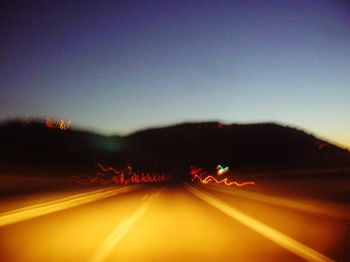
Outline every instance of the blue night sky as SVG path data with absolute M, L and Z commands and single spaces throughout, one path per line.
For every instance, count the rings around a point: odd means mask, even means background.
M 302 128 L 330 141 L 350 148 L 350 5 L 343 1 L 306 0 L 302 1 L 253 1 L 42 1 L 11 1 L 1 4 L 0 95 L 0 120 L 18 117 L 55 117 L 70 120 L 73 127 L 84 128 L 107 134 L 125 134 L 141 128 L 171 124 L 179 122 L 217 120 L 227 123 L 276 122 Z

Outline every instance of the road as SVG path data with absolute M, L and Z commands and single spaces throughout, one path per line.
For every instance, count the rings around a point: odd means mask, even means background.
M 1 261 L 88 261 L 92 262 L 103 261 L 345 261 L 349 253 L 350 219 L 347 206 L 328 205 L 321 202 L 300 201 L 289 196 L 279 197 L 249 190 L 240 190 L 232 187 L 210 186 L 194 186 L 186 184 L 180 185 L 149 187 L 145 188 L 132 186 L 122 189 L 109 188 L 71 196 L 6 212 L 0 214 L 0 251 Z

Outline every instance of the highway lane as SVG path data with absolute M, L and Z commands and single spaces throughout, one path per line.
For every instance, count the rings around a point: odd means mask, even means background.
M 304 245 L 320 252 L 325 255 L 338 261 L 348 261 L 349 257 L 350 229 L 350 209 L 348 205 L 344 205 L 316 200 L 304 199 L 288 197 L 283 197 L 258 193 L 253 190 L 235 189 L 219 186 L 212 186 L 201 187 L 202 192 L 206 192 L 223 203 L 227 203 L 231 207 L 265 225 Z M 266 237 L 273 240 L 267 232 Z M 292 246 L 290 251 L 293 251 L 294 247 Z M 266 231 L 261 233 L 265 235 Z M 305 257 L 306 261 L 309 258 Z
M 177 185 L 178 186 L 157 187 L 120 194 L 91 202 L 84 203 L 31 218 L 12 224 L 3 225 L 0 229 L 0 249 L 1 261 L 192 261 L 332 261 L 331 257 L 339 260 L 346 258 L 345 235 L 349 230 L 349 221 L 303 211 L 296 208 L 282 207 L 268 201 L 260 201 L 244 196 L 228 194 L 236 189 L 225 189 L 223 193 L 210 187 L 192 187 Z M 219 203 L 229 209 L 233 209 L 246 215 L 243 222 L 237 217 L 231 216 L 214 204 Z M 273 237 L 275 231 L 292 240 L 292 248 L 288 248 Z M 303 245 L 306 255 L 293 249 L 293 245 Z M 194 192 L 198 190 L 214 202 L 210 203 Z M 254 221 L 264 226 L 261 233 L 255 226 Z M 251 221 L 245 225 L 244 221 Z
M 141 204 L 146 195 L 154 190 L 148 188 L 147 193 L 145 190 L 137 191 L 131 194 L 123 194 L 84 204 L 27 220 L 18 223 L 0 227 L 0 247 L 1 261 L 87 261 L 92 255 L 95 250 L 117 224 L 121 223 L 125 219 L 129 217 Z

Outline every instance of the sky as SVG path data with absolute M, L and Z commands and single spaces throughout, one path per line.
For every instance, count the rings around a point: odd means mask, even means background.
M 220 121 L 224 123 L 241 123 L 274 122 L 300 128 L 332 142 L 350 148 L 350 4 L 346 1 L 335 0 L 279 1 L 231 1 L 6 1 L 1 4 L 0 27 L 0 121 L 17 117 L 41 118 L 52 117 L 71 121 L 72 127 L 85 128 L 105 134 L 126 134 L 142 128 L 192 121 Z

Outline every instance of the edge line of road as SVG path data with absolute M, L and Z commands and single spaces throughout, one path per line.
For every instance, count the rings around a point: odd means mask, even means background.
M 44 215 L 74 207 L 80 205 L 85 204 L 110 197 L 120 194 L 142 189 L 142 185 L 135 185 L 119 188 L 113 188 L 101 189 L 69 196 L 48 202 L 17 209 L 5 212 L 0 214 L 0 227 L 6 226 L 12 224 L 34 218 Z
M 299 242 L 277 230 L 265 224 L 243 212 L 216 198 L 210 194 L 199 190 L 185 183 L 185 187 L 190 193 L 204 201 L 233 219 L 246 226 L 263 236 L 298 256 L 308 261 L 321 262 L 333 262 L 336 261 L 303 244 Z
M 345 212 L 345 207 L 333 204 L 326 203 L 328 208 L 323 208 L 315 205 L 316 203 L 297 201 L 285 198 L 281 198 L 254 192 L 247 191 L 240 189 L 235 190 L 237 191 L 228 191 L 219 186 L 213 185 L 207 189 L 214 191 L 234 196 L 258 201 L 276 206 L 280 206 L 280 207 L 293 209 L 309 213 L 328 217 L 338 219 L 346 220 L 350 221 L 350 215 Z

